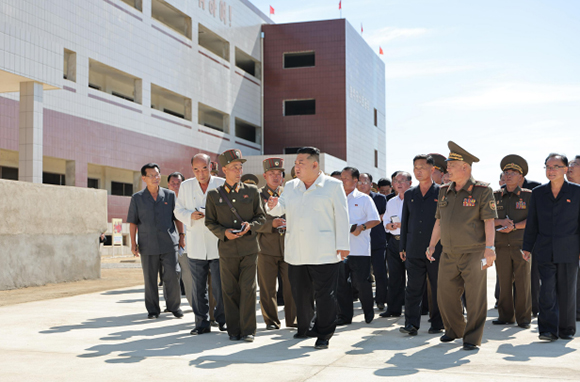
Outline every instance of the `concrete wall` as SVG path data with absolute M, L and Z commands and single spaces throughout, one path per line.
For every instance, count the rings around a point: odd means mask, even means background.
M 49 283 L 100 278 L 99 234 L 106 229 L 107 217 L 107 192 L 103 190 L 36 184 L 4 180 L 0 180 L 0 258 L 0 290 L 42 285 Z

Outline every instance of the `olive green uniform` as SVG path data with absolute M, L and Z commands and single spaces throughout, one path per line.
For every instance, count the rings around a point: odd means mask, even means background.
M 520 251 L 523 245 L 524 230 L 520 229 L 506 233 L 497 232 L 495 236 L 496 256 L 496 267 L 500 288 L 500 293 L 498 301 L 498 320 L 510 323 L 515 321 L 522 326 L 531 323 L 532 306 L 531 301 L 531 263 L 524 260 Z M 518 186 L 513 193 L 504 188 L 493 193 L 496 201 L 498 218 L 503 220 L 507 217 L 516 224 L 527 219 L 529 202 L 532 194 L 530 190 L 522 189 Z M 514 297 L 512 285 L 515 281 L 516 292 Z M 514 308 L 514 298 L 515 300 L 515 311 Z
M 257 188 L 256 186 L 239 183 L 231 189 L 227 184 L 207 192 L 205 225 L 219 238 L 218 247 L 220 259 L 220 273 L 222 285 L 222 291 L 228 332 L 229 336 L 241 336 L 254 335 L 256 330 L 256 273 L 257 255 L 259 249 L 257 228 L 265 222 L 265 215 Z M 228 240 L 225 235 L 226 229 L 241 229 L 243 221 L 249 223 L 251 227 L 249 231 L 241 237 L 233 240 Z M 218 190 L 224 188 L 228 197 L 242 219 L 242 222 L 236 217 Z
M 275 218 L 266 214 L 266 222 L 257 229 L 260 248 L 260 252 L 258 255 L 258 282 L 260 290 L 260 304 L 264 320 L 267 325 L 275 325 L 280 328 L 280 321 L 278 317 L 278 312 L 276 288 L 276 282 L 279 271 L 282 277 L 285 319 L 287 327 L 296 327 L 296 307 L 292 296 L 288 274 L 288 265 L 284 260 L 284 233 L 280 233 L 277 228 L 273 228 L 272 223 Z M 281 186 L 275 192 L 266 185 L 259 190 L 264 207 L 267 202 L 267 197 L 273 196 L 279 197 L 283 190 Z
M 438 302 L 447 337 L 456 338 L 463 338 L 463 342 L 480 346 L 487 312 L 486 270 L 481 270 L 481 261 L 484 257 L 485 247 L 485 225 L 484 220 L 497 218 L 493 191 L 488 184 L 470 178 L 462 189 L 455 191 L 455 182 L 442 186 L 439 193 L 436 219 L 440 219 L 442 252 L 439 268 Z M 461 295 L 465 292 L 467 315 L 467 324 L 462 313 Z

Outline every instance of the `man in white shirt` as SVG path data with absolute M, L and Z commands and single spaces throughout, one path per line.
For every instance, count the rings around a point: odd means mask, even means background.
M 299 149 L 295 164 L 295 172 L 298 179 L 288 182 L 280 198 L 271 197 L 268 201 L 266 212 L 273 216 L 286 215 L 287 228 L 285 238 L 285 261 L 289 264 L 289 277 L 293 295 L 296 305 L 298 330 L 294 338 L 318 337 L 314 348 L 321 349 L 328 348 L 329 340 L 332 336 L 336 327 L 337 313 L 337 301 L 336 297 L 339 263 L 349 254 L 349 224 L 347 200 L 341 182 L 324 174 L 320 169 L 319 162 L 320 151 L 312 146 Z M 314 314 L 314 302 L 316 298 L 316 315 L 313 328 L 309 330 Z
M 380 217 L 374 202 L 368 195 L 361 192 L 356 188 L 360 175 L 358 169 L 351 167 L 345 167 L 340 174 L 344 190 L 347 195 L 350 231 L 350 252 L 347 258 L 340 264 L 338 284 L 338 299 L 339 309 L 337 325 L 344 325 L 352 323 L 353 313 L 353 305 L 352 286 L 358 291 L 366 323 L 371 323 L 374 317 L 372 285 L 370 279 L 371 258 L 370 229 L 380 223 Z
M 387 296 L 387 309 L 379 315 L 382 317 L 398 317 L 401 315 L 403 306 L 405 301 L 405 266 L 403 261 L 400 256 L 399 250 L 400 232 L 402 212 L 405 192 L 410 188 L 412 181 L 412 176 L 409 172 L 400 171 L 393 179 L 393 183 L 394 189 L 397 195 L 388 201 L 386 211 L 384 215 L 383 221 L 386 231 L 390 234 L 387 247 L 387 267 L 389 271 L 388 289 Z
M 205 225 L 205 209 L 207 192 L 224 184 L 225 179 L 210 175 L 210 157 L 205 154 L 197 154 L 192 159 L 192 168 L 195 178 L 184 181 L 181 185 L 174 213 L 177 219 L 181 221 L 187 229 L 186 239 L 187 243 L 187 255 L 189 259 L 189 265 L 193 282 L 193 295 L 192 308 L 195 315 L 195 327 L 191 332 L 192 336 L 210 332 L 209 309 L 209 302 L 207 296 L 208 273 L 211 273 L 212 281 L 211 285 L 216 304 L 214 312 L 214 318 L 218 323 L 220 332 L 227 330 L 222 296 L 218 249 L 218 239 Z

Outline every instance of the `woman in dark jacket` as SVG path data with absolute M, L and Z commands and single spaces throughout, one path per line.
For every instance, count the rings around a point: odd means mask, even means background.
M 553 341 L 559 338 L 569 340 L 575 334 L 576 328 L 575 316 L 576 304 L 576 284 L 580 252 L 580 186 L 566 181 L 564 177 L 568 169 L 568 160 L 565 155 L 551 153 L 545 161 L 546 175 L 550 182 L 534 188 L 530 202 L 528 217 L 524 235 L 523 258 L 529 261 L 532 248 L 538 264 L 541 282 L 538 323 L 541 340 Z

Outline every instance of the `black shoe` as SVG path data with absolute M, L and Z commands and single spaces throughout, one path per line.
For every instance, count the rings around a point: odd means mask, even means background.
M 411 336 L 416 336 L 418 333 L 418 329 L 412 325 L 411 326 L 410 324 L 403 327 L 400 327 L 399 330 L 402 334 L 403 333 L 407 334 Z
M 544 332 L 539 334 L 539 339 L 545 341 L 549 341 L 551 342 L 557 340 L 558 338 L 559 337 L 554 334 L 549 332 Z
M 266 330 L 277 330 L 280 328 L 276 325 L 274 324 L 270 324 L 266 326 Z
M 229 338 L 231 341 L 239 341 L 241 338 L 241 336 L 239 335 L 230 335 Z
M 385 304 L 383 303 L 377 303 L 377 309 L 381 311 L 384 310 L 385 306 Z
M 255 337 L 254 336 L 254 335 L 249 334 L 251 335 L 246 335 L 242 336 L 242 339 L 247 342 L 254 342 Z
M 373 313 L 367 317 L 365 317 L 365 323 L 369 324 L 373 321 L 374 317 L 374 313 Z
M 163 312 L 164 313 L 169 313 L 170 312 L 166 307 Z
M 210 322 L 210 326 L 217 327 L 220 325 L 214 320 L 211 320 Z
M 307 338 L 309 337 L 305 334 L 295 333 L 293 336 L 294 339 L 302 339 Z
M 519 327 L 524 329 L 528 329 L 530 328 L 530 324 L 528 323 L 522 323 L 518 324 Z
M 559 337 L 560 339 L 567 340 L 572 340 L 573 338 L 573 336 L 569 334 L 560 334 Z
M 464 343 L 463 346 L 463 350 L 472 351 L 472 350 L 476 350 L 479 348 L 476 345 L 468 343 Z
M 514 324 L 514 322 L 510 322 L 499 320 L 494 320 L 493 319 L 492 324 L 497 325 L 510 325 Z
M 580 316 L 577 316 L 576 319 L 577 322 L 580 322 Z
M 428 331 L 429 334 L 435 334 L 442 333 L 443 331 L 443 329 L 433 328 L 435 327 L 430 327 Z
M 209 327 L 196 328 L 198 327 L 195 328 L 190 331 L 191 336 L 192 335 L 200 335 L 205 333 L 209 333 L 211 332 L 211 328 Z
M 159 316 L 159 314 L 153 313 L 149 313 L 147 317 L 149 319 L 157 319 Z
M 401 315 L 401 313 L 392 313 L 387 310 L 387 311 L 384 312 L 380 314 L 380 317 L 400 317 Z
M 455 340 L 455 338 L 453 338 L 445 334 L 441 336 L 440 339 L 441 342 L 450 342 Z
M 184 315 L 183 311 L 181 309 L 177 309 L 179 310 L 172 312 L 175 317 L 178 318 L 182 318 Z
M 345 320 L 341 318 L 338 318 L 336 322 L 336 325 L 340 326 L 345 325 L 351 324 L 352 321 L 348 321 L 348 322 Z
M 317 349 L 328 349 L 329 345 L 329 340 L 322 339 L 318 338 L 316 342 L 314 348 Z
M 223 324 L 219 324 L 219 330 L 222 331 L 227 331 L 227 327 L 226 323 L 221 323 Z

